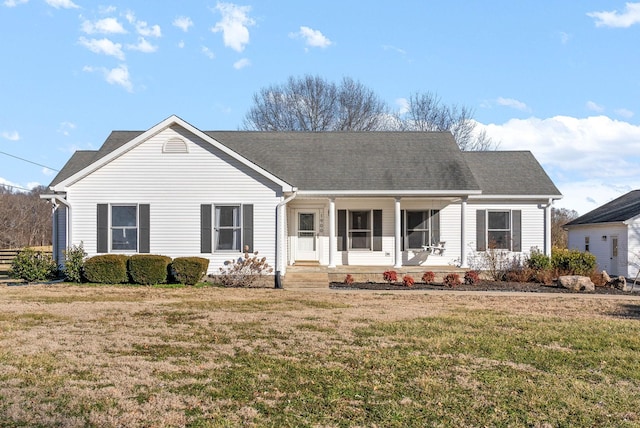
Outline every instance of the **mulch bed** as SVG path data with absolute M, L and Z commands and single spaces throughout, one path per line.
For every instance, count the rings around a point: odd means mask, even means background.
M 355 283 L 348 285 L 338 282 L 332 282 L 329 287 L 333 289 L 354 290 L 440 290 L 465 291 L 491 291 L 514 292 L 549 293 L 585 293 L 573 291 L 556 285 L 545 285 L 537 283 L 524 283 L 492 281 L 482 281 L 474 285 L 469 285 L 463 284 L 453 288 L 447 287 L 441 284 L 432 284 L 416 283 L 411 287 L 406 287 L 401 284 L 373 283 Z M 588 294 L 623 295 L 636 295 L 640 293 L 640 284 L 637 284 L 632 292 L 625 292 L 614 288 L 606 287 L 596 287 L 594 292 Z

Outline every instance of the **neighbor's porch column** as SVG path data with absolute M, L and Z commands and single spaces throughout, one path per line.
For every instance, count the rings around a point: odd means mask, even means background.
M 335 202 L 335 198 L 331 197 L 329 201 L 329 261 L 328 268 L 335 268 L 336 266 L 335 260 L 336 256 L 336 248 L 337 250 L 336 241 L 336 235 Z
M 395 215 L 394 219 L 395 223 L 394 225 L 395 249 L 395 262 L 394 267 L 399 269 L 402 265 L 401 237 L 401 198 L 397 197 L 395 200 Z
M 548 203 L 545 207 L 545 235 L 544 244 L 545 242 L 544 254 L 550 258 L 552 250 L 551 239 L 551 224 L 552 206 L 553 200 L 549 199 Z
M 460 224 L 461 240 L 460 265 L 463 269 L 468 267 L 466 246 L 467 248 L 466 223 L 466 213 L 467 203 L 468 197 L 464 196 L 461 201 L 461 226 Z

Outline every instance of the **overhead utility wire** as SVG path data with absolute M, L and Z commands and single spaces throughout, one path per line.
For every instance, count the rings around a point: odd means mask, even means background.
M 2 183 L 0 183 L 0 187 L 1 186 L 9 188 L 21 190 L 25 191 L 29 191 L 29 192 L 33 190 L 34 189 L 27 189 L 22 187 L 10 185 Z
M 46 168 L 54 171 L 59 172 L 59 170 L 45 165 L 28 160 L 11 154 L 1 151 L 0 150 L 0 154 L 4 154 L 4 155 L 12 157 L 23 161 L 29 163 Z

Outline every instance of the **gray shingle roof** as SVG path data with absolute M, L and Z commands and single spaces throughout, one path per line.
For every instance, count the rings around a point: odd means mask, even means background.
M 640 214 L 640 190 L 634 190 L 581 216 L 569 222 L 565 226 L 583 225 L 588 224 L 601 223 L 620 222 L 628 220 Z
M 473 191 L 482 190 L 483 194 L 518 195 L 561 195 L 530 152 L 461 152 L 451 134 L 445 132 L 295 132 L 221 131 L 205 131 L 205 134 L 286 182 L 302 190 L 328 191 L 351 190 L 427 191 L 431 190 L 458 191 Z M 145 131 L 113 131 L 98 151 L 79 151 L 71 158 L 52 182 L 52 187 L 140 135 Z
M 392 132 L 251 132 L 205 132 L 211 137 L 285 181 L 303 190 L 479 190 L 477 183 L 450 133 Z
M 463 152 L 468 164 L 476 178 L 484 195 L 537 195 L 544 196 L 561 195 L 561 193 L 532 154 L 528 151 L 484 151 L 482 152 Z

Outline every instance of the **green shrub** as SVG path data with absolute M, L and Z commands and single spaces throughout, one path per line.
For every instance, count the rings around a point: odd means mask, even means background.
M 73 246 L 64 251 L 65 260 L 65 264 L 62 270 L 66 280 L 69 281 L 78 283 L 82 281 L 84 266 L 84 260 L 87 254 L 84 250 L 82 242 L 77 246 Z
M 9 274 L 12 278 L 19 278 L 30 282 L 48 280 L 56 276 L 58 268 L 55 262 L 49 254 L 31 249 L 32 248 L 25 248 L 19 252 L 13 260 Z
M 128 272 L 132 282 L 138 284 L 146 285 L 157 284 L 162 284 L 167 282 L 168 272 L 168 267 L 170 264 L 172 259 L 168 256 L 145 254 L 136 254 L 128 258 Z
M 173 260 L 171 264 L 171 270 L 174 277 L 179 283 L 189 285 L 194 285 L 197 283 L 203 278 L 207 271 L 209 263 L 208 259 L 200 257 L 178 257 Z
M 115 254 L 108 254 L 104 255 L 98 255 L 90 258 L 85 261 L 84 270 L 84 276 L 88 282 L 99 283 L 114 284 L 125 283 L 129 281 L 127 273 L 127 261 L 129 257 L 125 255 Z
M 551 262 L 552 266 L 557 270 L 559 274 L 572 275 L 584 275 L 589 276 L 596 268 L 596 256 L 587 252 L 583 252 L 573 249 L 572 250 L 566 249 L 553 248 Z
M 551 267 L 551 261 L 550 257 L 537 250 L 532 251 L 527 260 L 526 263 L 528 267 L 537 271 L 548 269 Z

